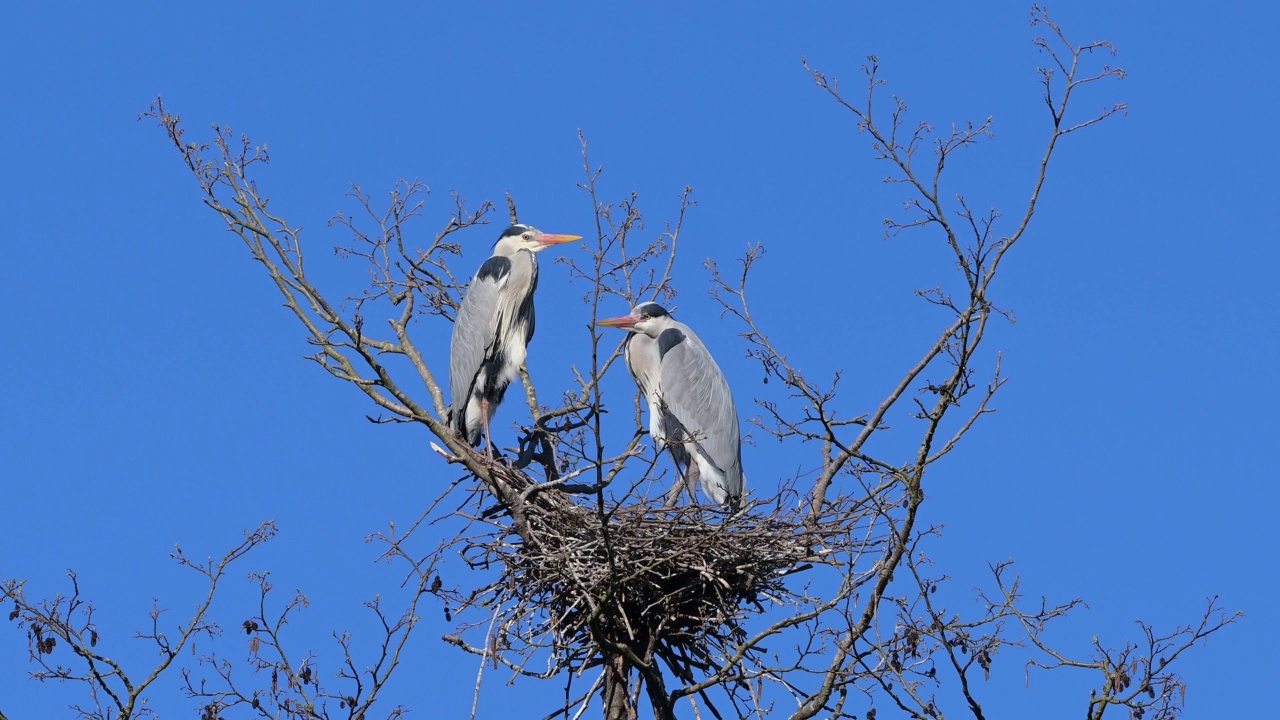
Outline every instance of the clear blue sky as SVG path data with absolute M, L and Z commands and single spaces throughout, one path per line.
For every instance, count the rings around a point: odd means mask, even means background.
M 846 402 L 868 409 L 937 331 L 938 318 L 911 294 L 948 270 L 936 241 L 919 235 L 883 241 L 880 224 L 901 202 L 845 113 L 811 83 L 799 57 L 854 83 L 865 54 L 878 53 L 889 88 L 936 125 L 995 116 L 995 141 L 959 160 L 956 180 L 976 206 L 1014 210 L 1025 200 L 1046 129 L 1026 4 L 789 4 L 738 6 L 505 5 L 378 6 L 325 2 L 292 8 L 262 3 L 11 6 L 0 54 L 6 75 L 0 117 L 6 316 L 0 392 L 0 576 L 27 578 L 35 595 L 65 590 L 62 574 L 74 567 L 97 604 L 108 646 L 139 661 L 124 636 L 143 625 L 153 596 L 177 618 L 193 606 L 198 586 L 165 557 L 175 542 L 198 556 L 220 552 L 263 519 L 276 518 L 283 533 L 241 569 L 271 569 L 280 587 L 305 589 L 314 603 L 295 630 L 320 652 L 331 652 L 330 629 L 371 630 L 358 604 L 398 580 L 361 540 L 393 519 L 406 523 L 449 472 L 426 449 L 425 431 L 369 425 L 365 399 L 301 359 L 308 346 L 260 270 L 208 210 L 159 130 L 134 118 L 160 93 L 197 137 L 215 120 L 271 145 L 273 164 L 262 180 L 278 211 L 306 230 L 321 277 L 345 284 L 353 271 L 327 259 L 342 235 L 325 227 L 351 182 L 379 194 L 401 177 L 420 177 L 436 190 L 423 233 L 445 216 L 451 187 L 476 203 L 511 189 L 525 218 L 548 231 L 590 234 L 590 205 L 581 192 L 577 130 L 586 132 L 610 198 L 637 191 L 657 230 L 687 183 L 700 204 L 689 220 L 677 276 L 680 318 L 700 331 L 725 368 L 745 419 L 760 380 L 731 324 L 715 322 L 702 259 L 729 262 L 756 240 L 771 250 L 757 280 L 762 320 L 793 359 L 819 376 L 846 367 Z M 1132 620 L 1191 621 L 1211 594 L 1250 616 L 1187 658 L 1188 717 L 1251 717 L 1274 679 L 1274 541 L 1277 330 L 1274 118 L 1280 115 L 1274 35 L 1280 12 L 1265 4 L 1175 3 L 1151 12 L 1134 3 L 1090 2 L 1052 8 L 1072 38 L 1113 40 L 1130 77 L 1084 98 L 1079 111 L 1125 100 L 1129 114 L 1064 143 L 1031 233 L 1012 255 L 994 296 L 1018 316 L 990 337 L 1011 380 L 969 442 L 935 473 L 926 510 L 947 532 L 934 551 L 961 589 L 981 583 L 986 562 L 1017 558 L 1029 593 L 1088 600 L 1060 637 L 1071 648 L 1097 634 L 1118 644 L 1135 632 Z M 450 628 L 431 610 L 396 695 L 421 717 L 458 717 L 469 708 L 474 660 L 432 640 Z M 987 698 L 996 717 L 1079 717 L 1086 677 L 1048 680 L 998 658 Z M 533 369 L 546 393 L 567 383 L 569 361 L 537 352 L 582 332 L 583 310 L 562 266 L 545 263 Z M 25 682 L 25 638 L 9 625 L 0 627 L 0 706 L 12 719 L 68 717 L 66 689 Z M 482 717 L 522 716 L 552 708 L 561 689 L 489 682 Z M 747 448 L 744 460 L 751 483 L 764 487 L 815 459 Z M 247 586 L 238 584 L 216 615 L 231 628 L 249 614 Z M 153 700 L 162 714 L 193 715 L 170 676 Z M 498 230 L 469 236 L 465 265 L 479 264 Z

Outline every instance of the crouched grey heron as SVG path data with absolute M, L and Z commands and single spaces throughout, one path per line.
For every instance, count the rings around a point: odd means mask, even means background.
M 716 503 L 737 510 L 744 489 L 739 423 L 732 395 L 724 375 L 698 336 L 686 325 L 676 320 L 661 306 L 655 303 L 644 303 L 634 308 L 630 315 L 597 321 L 597 325 L 625 329 L 630 332 L 625 349 L 626 364 L 648 404 L 650 432 L 659 450 L 668 447 L 691 495 L 695 482 L 700 484 L 704 493 Z
M 494 246 L 493 254 L 479 267 L 460 306 L 452 334 L 450 368 L 451 411 L 449 420 L 451 427 L 473 447 L 479 445 L 482 432 L 492 450 L 489 424 L 511 381 L 517 377 L 535 330 L 534 296 L 538 281 L 537 252 L 551 246 L 579 240 L 582 236 L 548 234 L 526 225 L 516 224 L 504 231 Z

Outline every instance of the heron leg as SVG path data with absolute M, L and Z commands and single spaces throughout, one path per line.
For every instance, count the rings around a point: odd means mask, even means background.
M 670 490 L 664 503 L 664 509 L 672 508 L 677 504 L 682 491 L 687 490 L 689 495 L 691 504 L 697 505 L 696 490 L 700 473 L 695 461 L 684 449 L 682 444 L 668 443 L 667 448 L 671 455 L 676 469 L 677 479 Z
M 689 465 L 685 475 L 685 488 L 687 491 L 690 499 L 690 503 L 694 505 L 698 504 L 697 492 L 700 476 L 700 470 L 694 458 L 690 457 Z
M 677 468 L 678 478 L 669 491 L 663 505 L 663 509 L 670 509 L 675 507 L 678 502 L 681 492 L 685 484 Z
M 486 398 L 481 398 L 481 416 L 483 428 L 483 433 L 489 457 L 492 458 L 496 457 L 491 439 L 490 428 L 490 401 Z
M 670 509 L 675 507 L 678 503 L 681 492 L 687 485 L 687 479 L 685 470 L 679 461 L 675 448 L 669 445 L 666 449 L 672 457 L 676 475 L 676 480 L 672 485 L 663 504 L 663 509 Z

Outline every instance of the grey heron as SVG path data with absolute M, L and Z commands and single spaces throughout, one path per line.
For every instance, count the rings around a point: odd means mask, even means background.
M 538 281 L 538 265 L 535 254 L 548 247 L 578 240 L 582 236 L 548 234 L 526 225 L 516 224 L 504 231 L 494 246 L 493 253 L 478 269 L 459 308 L 452 335 L 450 366 L 451 411 L 449 423 L 472 447 L 479 446 L 482 432 L 492 451 L 489 424 L 511 381 L 517 377 L 535 330 L 534 296 Z
M 630 332 L 625 349 L 626 364 L 648 404 L 650 433 L 659 450 L 668 446 L 691 496 L 695 483 L 699 483 L 704 493 L 716 503 L 736 510 L 741 500 L 744 484 L 741 462 L 741 443 L 738 417 L 727 380 L 702 341 L 688 326 L 676 320 L 660 305 L 650 302 L 636 306 L 630 315 L 597 321 L 596 325 L 625 329 Z

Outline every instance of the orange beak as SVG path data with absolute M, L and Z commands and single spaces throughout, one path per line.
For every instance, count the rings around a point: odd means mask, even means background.
M 582 236 L 575 235 L 540 233 L 534 240 L 542 246 L 549 246 L 567 243 L 582 239 Z
M 641 319 L 638 315 L 628 315 L 626 316 L 615 317 L 596 321 L 597 326 L 625 329 L 633 328 Z

